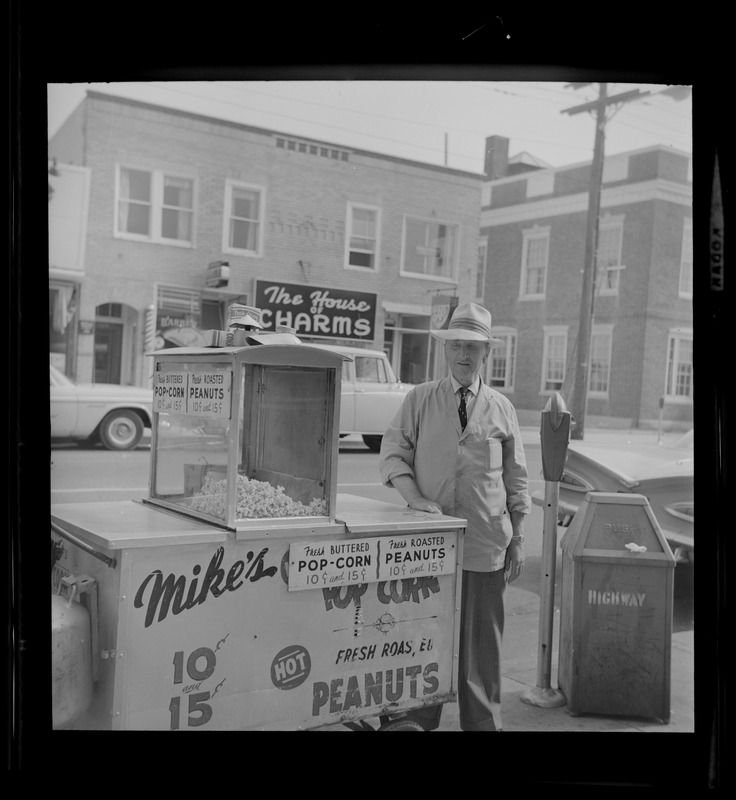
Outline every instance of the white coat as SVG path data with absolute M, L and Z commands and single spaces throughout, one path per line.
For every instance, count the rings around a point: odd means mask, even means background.
M 382 481 L 390 488 L 394 477 L 407 474 L 413 478 L 423 496 L 439 504 L 444 514 L 467 519 L 464 543 L 463 569 L 488 573 L 503 568 L 505 552 L 512 534 L 509 512 L 529 513 L 531 506 L 528 490 L 526 461 L 515 409 L 506 397 L 482 382 L 464 433 L 461 428 L 450 376 L 438 381 L 423 383 L 410 390 L 382 440 L 379 465 Z

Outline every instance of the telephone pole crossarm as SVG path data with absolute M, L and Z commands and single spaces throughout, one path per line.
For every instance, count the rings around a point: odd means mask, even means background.
M 596 100 L 592 101 L 563 110 L 560 112 L 572 115 L 587 111 L 591 111 L 617 103 L 628 102 L 635 99 L 639 99 L 652 93 L 637 89 L 605 97 L 600 97 Z

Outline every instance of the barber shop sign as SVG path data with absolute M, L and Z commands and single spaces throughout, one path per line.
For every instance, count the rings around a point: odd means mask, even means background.
M 261 323 L 266 331 L 275 330 L 276 326 L 287 326 L 295 330 L 296 335 L 354 340 L 373 340 L 374 336 L 377 298 L 376 294 L 329 288 L 259 280 L 256 283 L 256 306 L 261 309 Z

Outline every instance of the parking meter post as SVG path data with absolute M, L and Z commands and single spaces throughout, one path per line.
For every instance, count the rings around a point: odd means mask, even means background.
M 557 535 L 557 510 L 559 498 L 559 483 L 548 481 L 545 485 L 545 509 L 554 509 L 554 517 L 550 514 L 544 515 L 542 564 L 542 587 L 540 611 L 540 621 L 538 647 L 537 688 L 550 689 L 553 632 L 554 626 L 554 596 L 556 565 Z
M 542 570 L 540 592 L 540 613 L 538 647 L 537 684 L 521 695 L 521 700 L 530 705 L 549 708 L 563 706 L 566 701 L 561 691 L 551 688 L 551 667 L 554 624 L 554 599 L 557 543 L 557 523 L 559 499 L 559 484 L 564 468 L 570 434 L 570 415 L 559 393 L 553 393 L 541 415 L 541 442 L 543 473 L 545 480 L 545 500 L 543 526 Z

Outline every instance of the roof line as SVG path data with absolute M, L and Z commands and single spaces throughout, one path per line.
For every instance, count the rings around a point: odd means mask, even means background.
M 122 103 L 208 122 L 215 122 L 235 129 L 253 132 L 269 136 L 281 136 L 310 143 L 319 144 L 350 151 L 352 153 L 398 163 L 407 164 L 433 170 L 465 177 L 470 177 L 480 180 L 487 180 L 484 174 L 428 163 L 363 149 L 277 130 L 260 127 L 162 105 L 145 101 L 137 100 L 93 90 L 86 90 L 87 98 L 110 100 Z

